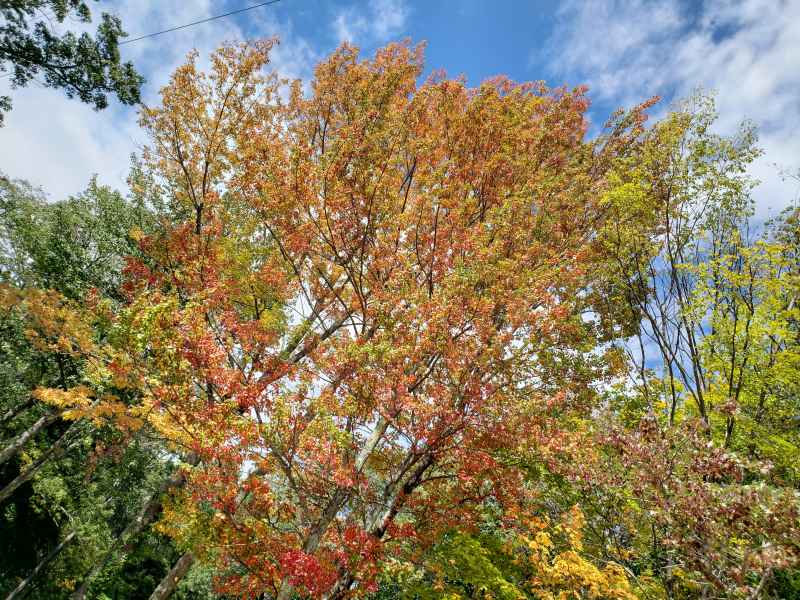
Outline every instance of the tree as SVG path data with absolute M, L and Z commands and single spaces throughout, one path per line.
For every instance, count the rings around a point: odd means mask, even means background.
M 626 350 L 636 367 L 636 385 L 641 387 L 649 407 L 664 399 L 668 405 L 670 422 L 674 422 L 678 410 L 692 410 L 710 424 L 705 366 L 700 355 L 700 341 L 705 333 L 705 325 L 690 309 L 696 278 L 686 266 L 703 264 L 731 251 L 753 207 L 749 194 L 754 183 L 747 173 L 748 165 L 759 155 L 754 128 L 746 125 L 733 137 L 715 135 L 712 128 L 716 115 L 712 98 L 697 96 L 684 102 L 650 130 L 639 154 L 630 157 L 612 176 L 612 187 L 606 199 L 617 217 L 611 220 L 600 238 L 611 260 L 605 264 L 611 268 L 609 284 L 597 290 L 612 311 L 625 311 L 635 329 L 622 332 L 635 338 Z M 647 371 L 656 372 L 658 381 L 651 381 Z
M 800 349 L 797 329 L 800 282 L 791 257 L 791 248 L 779 242 L 761 238 L 750 245 L 740 244 L 733 253 L 728 253 L 692 269 L 698 280 L 691 307 L 696 318 L 707 320 L 709 332 L 702 340 L 700 349 L 708 377 L 708 395 L 724 415 L 724 446 L 754 452 L 764 435 L 754 435 L 754 430 L 766 425 L 771 435 L 770 444 L 764 444 L 754 455 L 769 459 L 793 471 L 792 458 L 771 452 L 768 446 L 776 446 L 776 434 L 783 438 L 783 445 L 790 445 L 796 454 L 798 440 L 791 422 L 800 407 L 798 403 L 797 375 L 800 371 Z M 784 474 L 793 480 L 799 479 L 790 472 Z M 737 435 L 737 422 L 742 435 Z
M 3 22 L 0 26 L 0 72 L 10 71 L 12 86 L 21 87 L 26 85 L 41 72 L 45 86 L 63 89 L 69 98 L 75 97 L 99 110 L 108 105 L 107 95 L 113 92 L 123 104 L 133 105 L 139 102 L 141 85 L 144 81 L 130 62 L 121 62 L 118 40 L 126 35 L 117 17 L 103 13 L 95 37 L 86 32 L 79 35 L 69 32 L 60 35 L 52 30 L 52 23 L 62 23 L 69 17 L 84 23 L 91 22 L 91 13 L 88 4 L 83 0 L 1 0 L 0 7 Z M 3 95 L 0 99 L 0 126 L 4 111 L 11 109 L 11 98 Z
M 628 158 L 612 176 L 607 199 L 616 215 L 598 238 L 607 250 L 608 278 L 596 290 L 600 315 L 628 323 L 617 340 L 629 357 L 628 377 L 609 390 L 607 416 L 588 425 L 597 435 L 580 467 L 568 476 L 580 492 L 597 545 L 614 560 L 626 562 L 631 569 L 658 578 L 668 598 L 700 593 L 731 597 L 768 595 L 773 576 L 795 572 L 798 563 L 797 516 L 800 506 L 796 477 L 797 435 L 791 415 L 796 413 L 798 371 L 796 321 L 797 276 L 791 220 L 757 237 L 751 220 L 753 183 L 746 170 L 758 153 L 753 127 L 744 126 L 734 137 L 713 134 L 715 116 L 712 99 L 697 96 L 686 102 L 647 132 L 639 154 Z
M 49 202 L 40 191 L 31 188 L 23 182 L 0 179 L 0 236 L 4 240 L 0 252 L 0 278 L 22 288 L 51 289 L 71 300 L 82 300 L 94 289 L 100 296 L 120 299 L 119 290 L 126 258 L 136 253 L 138 245 L 128 234 L 133 230 L 152 230 L 156 224 L 155 213 L 140 199 L 130 200 L 92 178 L 86 190 L 75 196 L 56 202 Z
M 83 194 L 53 203 L 24 182 L 1 179 L 0 184 L 0 326 L 2 341 L 0 345 L 0 404 L 2 443 L 0 450 L 0 592 L 3 597 L 64 598 L 96 563 L 103 560 L 110 546 L 123 545 L 98 574 L 96 587 L 118 597 L 148 597 L 147 580 L 153 589 L 177 555 L 168 538 L 152 533 L 146 523 L 135 536 L 123 536 L 130 523 L 169 475 L 171 464 L 164 459 L 162 446 L 143 433 L 111 427 L 99 412 L 94 419 L 77 419 L 67 410 L 76 406 L 58 405 L 69 396 L 41 397 L 37 389 L 64 390 L 81 385 L 89 355 L 102 349 L 103 332 L 89 308 L 93 298 L 113 305 L 121 299 L 118 290 L 126 257 L 136 253 L 137 245 L 128 235 L 131 229 L 153 230 L 156 216 L 138 200 L 128 200 L 93 180 Z
M 260 74 L 273 42 L 224 47 L 213 55 L 210 75 L 198 72 L 193 54 L 162 92 L 162 106 L 143 111 L 142 123 L 153 139 L 144 159 L 150 188 L 166 199 L 178 223 L 159 234 L 140 237 L 146 260 L 129 263 L 126 306 L 111 322 L 109 371 L 92 374 L 93 385 L 131 386 L 142 391 L 142 401 L 130 410 L 154 427 L 175 451 L 199 457 L 168 505 L 160 527 L 200 559 L 217 563 L 221 592 L 250 595 L 343 597 L 373 589 L 381 563 L 411 537 L 424 546 L 457 523 L 470 520 L 483 499 L 492 498 L 511 513 L 525 492 L 517 467 L 497 461 L 496 453 L 519 445 L 540 422 L 564 410 L 589 410 L 595 395 L 590 383 L 609 369 L 582 320 L 593 236 L 606 214 L 602 202 L 608 169 L 639 142 L 643 107 L 618 118 L 606 137 L 587 142 L 584 90 L 550 90 L 539 84 L 517 84 L 500 77 L 471 90 L 461 82 L 436 76 L 420 86 L 422 49 L 393 44 L 365 61 L 347 44 L 318 66 L 308 98 L 295 81 L 282 101 L 277 76 Z

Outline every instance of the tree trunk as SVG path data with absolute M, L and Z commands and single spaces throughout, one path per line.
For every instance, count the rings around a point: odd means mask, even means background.
M 171 596 L 180 581 L 186 574 L 194 562 L 194 555 L 190 552 L 186 552 L 175 564 L 166 576 L 162 580 L 153 592 L 149 600 L 165 600 Z
M 12 440 L 9 445 L 4 448 L 0 453 L 0 466 L 12 458 L 20 451 L 25 444 L 43 428 L 49 425 L 55 421 L 60 417 L 60 413 L 49 413 L 41 417 L 28 429 Z
M 93 565 L 91 569 L 85 575 L 81 584 L 73 593 L 71 597 L 72 600 L 85 600 L 91 582 L 115 557 L 118 553 L 124 558 L 132 548 L 131 541 L 150 523 L 161 508 L 161 502 L 160 498 L 162 491 L 161 487 L 156 493 L 152 495 L 142 507 L 137 515 L 113 541 L 111 547 L 101 559 Z
M 162 496 L 170 490 L 184 485 L 185 479 L 182 473 L 178 471 L 164 481 L 159 488 L 142 507 L 137 515 L 114 541 L 111 547 L 102 559 L 96 563 L 84 577 L 80 587 L 71 595 L 71 600 L 85 600 L 90 583 L 114 557 L 120 552 L 123 557 L 132 550 L 132 542 L 155 518 L 162 509 Z M 196 456 L 190 456 L 186 462 L 192 465 L 197 464 L 198 460 Z
M 34 399 L 30 397 L 18 405 L 8 410 L 0 419 L 0 425 L 4 426 L 13 419 L 19 414 L 28 408 L 34 403 Z
M 33 477 L 52 456 L 60 453 L 70 434 L 76 427 L 77 423 L 73 423 L 45 453 L 36 461 L 20 474 L 0 491 L 0 504 L 2 504 L 15 490 Z
M 16 587 L 6 598 L 6 600 L 11 600 L 22 597 L 28 587 L 42 570 L 60 554 L 60 552 L 76 537 L 76 532 L 72 531 L 54 548 L 41 560 L 31 574 Z

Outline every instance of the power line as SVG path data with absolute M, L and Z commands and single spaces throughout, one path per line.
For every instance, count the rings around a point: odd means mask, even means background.
M 119 45 L 129 44 L 140 40 L 187 28 L 229 16 L 241 13 L 266 6 L 276 4 L 282 0 L 270 0 L 261 3 L 228 12 L 189 23 L 144 35 L 131 39 L 119 42 Z
M 189 23 L 144 35 L 131 39 L 119 42 L 119 45 L 129 44 L 141 40 L 190 27 L 212 21 L 229 16 L 249 11 L 254 9 L 276 4 L 282 0 L 271 0 L 228 12 Z M 10 77 L 13 73 L 0 74 L 0 79 Z

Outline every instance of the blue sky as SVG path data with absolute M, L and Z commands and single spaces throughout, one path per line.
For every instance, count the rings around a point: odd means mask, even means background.
M 279 35 L 282 44 L 274 54 L 274 66 L 285 75 L 308 79 L 315 63 L 346 39 L 369 51 L 390 41 L 405 38 L 427 42 L 426 63 L 428 69 L 444 68 L 451 76 L 464 75 L 471 85 L 498 73 L 519 80 L 544 80 L 553 85 L 590 85 L 592 122 L 601 124 L 612 110 L 658 94 L 666 98 L 655 112 L 667 110 L 670 100 L 690 94 L 696 87 L 717 91 L 720 133 L 733 133 L 741 119 L 752 119 L 760 128 L 764 156 L 754 165 L 753 174 L 764 182 L 756 192 L 760 216 L 771 215 L 798 198 L 797 182 L 780 178 L 780 169 L 797 170 L 800 165 L 800 0 L 604 0 L 551 2 L 528 0 L 281 0 L 278 4 L 123 46 L 124 53 L 146 77 L 145 102 L 156 102 L 157 92 L 190 49 L 197 48 L 204 56 L 225 40 Z M 115 104 L 99 114 L 59 93 L 36 85 L 12 92 L 15 107 L 0 132 L 0 170 L 42 186 L 54 199 L 80 191 L 94 172 L 104 182 L 124 189 L 130 154 L 148 142 L 136 125 L 136 110 Z M 92 4 L 96 12 L 118 13 L 132 37 L 255 4 L 258 0 L 103 0 Z M 7 81 L 0 81 L 0 93 L 4 92 Z

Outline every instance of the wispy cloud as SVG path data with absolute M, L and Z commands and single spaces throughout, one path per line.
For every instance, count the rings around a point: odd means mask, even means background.
M 367 44 L 384 41 L 400 33 L 405 26 L 409 13 L 409 9 L 404 0 L 372 0 L 366 7 L 362 4 L 349 6 L 339 11 L 333 21 L 333 29 L 334 35 L 339 42 L 347 41 L 360 44 Z
M 759 125 L 765 156 L 754 165 L 753 173 L 764 182 L 756 192 L 760 217 L 776 212 L 797 196 L 796 184 L 781 180 L 778 167 L 797 169 L 800 158 L 800 3 L 786 0 L 707 0 L 701 4 L 671 0 L 660 2 L 637 0 L 599 0 L 588 3 L 571 0 L 562 7 L 545 53 L 552 72 L 559 79 L 588 83 L 594 98 L 629 105 L 655 93 L 667 97 L 689 95 L 697 86 L 717 93 L 720 132 L 731 133 L 745 117 Z

